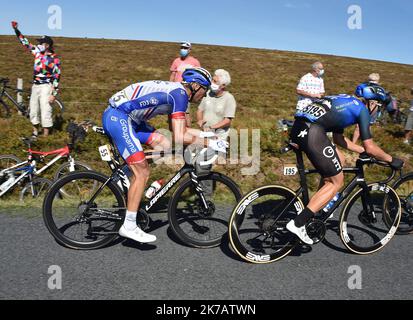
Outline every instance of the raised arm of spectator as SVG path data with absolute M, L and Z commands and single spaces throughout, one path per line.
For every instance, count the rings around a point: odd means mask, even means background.
M 23 46 L 29 50 L 34 56 L 38 51 L 37 47 L 30 43 L 28 39 L 24 36 L 21 33 L 18 28 L 18 24 L 16 22 L 12 22 L 12 26 L 15 31 L 16 35 Z

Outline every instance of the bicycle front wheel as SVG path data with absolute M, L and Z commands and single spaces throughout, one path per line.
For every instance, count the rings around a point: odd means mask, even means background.
M 402 212 L 401 215 L 401 219 L 397 233 L 402 235 L 409 234 L 413 233 L 413 173 L 410 173 L 404 176 L 393 185 L 393 189 L 396 191 L 399 196 L 401 203 L 401 208 Z
M 304 209 L 304 205 L 301 200 L 292 190 L 281 186 L 266 186 L 257 189 L 246 195 L 239 203 L 232 213 L 229 225 L 229 237 L 231 245 L 237 254 L 243 259 L 251 263 L 262 264 L 274 262 L 288 255 L 299 242 L 298 238 L 286 229 L 286 225 L 300 213 Z
M 169 204 L 168 213 L 169 222 L 172 230 L 177 237 L 184 243 L 190 246 L 201 248 L 209 248 L 217 246 L 221 243 L 223 235 L 228 231 L 228 222 L 231 212 L 242 196 L 239 187 L 234 181 L 227 177 L 218 173 L 212 173 L 207 175 L 198 177 L 198 180 L 203 190 L 203 194 L 207 202 L 208 209 L 205 209 L 201 199 L 196 190 L 194 183 L 189 179 L 183 182 L 176 190 Z
M 53 184 L 44 200 L 43 207 L 43 216 L 46 226 L 55 239 L 61 244 L 70 248 L 84 250 L 97 249 L 103 247 L 113 241 L 117 236 L 124 219 L 126 208 L 125 200 L 123 194 L 116 185 L 105 176 L 99 173 L 91 171 L 86 171 L 82 172 L 75 172 L 64 176 Z M 64 188 L 65 192 L 60 191 Z
M 389 186 L 385 184 L 375 183 L 367 186 L 367 190 L 361 188 L 352 195 L 347 202 L 340 216 L 340 236 L 345 246 L 353 253 L 364 255 L 373 253 L 383 248 L 392 238 L 396 232 L 400 222 L 401 212 L 401 207 L 399 198 L 396 192 Z

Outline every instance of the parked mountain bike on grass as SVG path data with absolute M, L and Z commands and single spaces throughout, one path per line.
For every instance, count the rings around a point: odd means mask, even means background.
M 20 93 L 29 100 L 30 100 L 31 91 L 14 88 L 8 85 L 10 80 L 6 78 L 0 78 L 0 114 L 0 118 L 6 118 L 11 116 L 12 112 L 10 107 L 5 101 L 7 98 L 9 102 L 16 107 L 17 111 L 21 113 L 24 117 L 29 117 L 30 111 L 30 107 L 23 102 L 19 104 L 8 91 L 13 91 L 16 93 Z M 53 113 L 57 119 L 62 119 L 65 108 L 61 100 L 57 99 L 51 104 L 53 109 Z
M 43 215 L 46 226 L 55 239 L 61 244 L 74 249 L 97 249 L 109 244 L 116 238 L 125 218 L 127 196 L 129 181 L 127 174 L 128 166 L 120 162 L 121 157 L 110 138 L 110 144 L 100 148 L 102 160 L 108 162 L 112 173 L 110 177 L 97 172 L 77 172 L 65 176 L 54 183 L 45 197 L 43 207 Z M 219 245 L 223 235 L 228 231 L 228 219 L 233 208 L 242 197 L 240 189 L 234 181 L 225 175 L 211 171 L 198 176 L 195 166 L 197 160 L 202 167 L 209 167 L 217 158 L 215 152 L 206 159 L 202 159 L 202 155 L 206 155 L 210 149 L 205 149 L 194 154 L 186 147 L 185 152 L 185 163 L 176 175 L 167 183 L 146 203 L 142 203 L 141 208 L 137 216 L 137 225 L 143 230 L 147 230 L 150 225 L 149 215 L 160 201 L 172 189 L 177 186 L 168 204 L 168 219 L 173 233 L 184 243 L 191 246 L 201 248 L 209 248 Z M 147 158 L 156 156 L 157 152 L 146 152 Z M 94 127 L 95 131 L 105 136 L 103 129 Z M 70 196 L 60 196 L 63 188 Z M 181 182 L 185 175 L 189 176 Z
M 26 138 L 21 139 L 28 148 L 27 152 L 28 156 L 26 161 L 23 161 L 14 155 L 0 155 L 0 197 L 12 192 L 17 186 L 23 186 L 20 195 L 20 200 L 23 201 L 28 197 L 37 198 L 41 198 L 52 184 L 51 180 L 41 177 L 43 173 L 64 157 L 68 160 L 57 168 L 53 179 L 57 179 L 69 172 L 84 170 L 91 170 L 90 166 L 82 162 L 75 160 L 71 154 L 77 141 L 84 139 L 85 133 L 83 128 L 71 122 L 68 127 L 68 130 L 71 142 L 64 147 L 50 152 L 34 151 L 32 147 L 33 140 Z M 51 156 L 56 156 L 50 161 L 45 163 L 45 158 Z M 44 163 L 42 167 L 38 169 L 38 163 Z
M 286 229 L 286 225 L 301 212 L 309 201 L 309 194 L 306 176 L 312 174 L 317 174 L 317 170 L 306 170 L 304 166 L 303 155 L 291 142 L 283 151 L 283 154 L 292 150 L 296 153 L 297 167 L 285 167 L 284 171 L 286 175 L 294 175 L 298 173 L 300 178 L 300 188 L 295 191 L 283 186 L 272 185 L 259 188 L 247 194 L 239 203 L 232 213 L 229 225 L 229 238 L 232 246 L 237 254 L 246 261 L 254 263 L 270 263 L 281 259 L 289 254 L 300 242 L 298 238 Z M 343 173 L 355 175 L 342 192 L 341 196 L 327 212 L 322 211 L 306 225 L 308 235 L 316 244 L 323 240 L 326 232 L 326 222 L 332 214 L 336 212 L 341 204 L 345 203 L 340 216 L 340 236 L 347 249 L 354 253 L 364 255 L 373 253 L 381 249 L 392 239 L 399 225 L 401 214 L 401 208 L 399 196 L 387 183 L 395 177 L 396 172 L 392 167 L 392 173 L 385 181 L 371 184 L 365 183 L 363 167 L 367 165 L 378 165 L 384 167 L 390 167 L 387 163 L 370 158 L 359 158 L 356 163 L 356 167 L 343 169 Z

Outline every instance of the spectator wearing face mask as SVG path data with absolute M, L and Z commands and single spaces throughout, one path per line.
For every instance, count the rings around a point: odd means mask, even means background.
M 315 62 L 312 66 L 312 71 L 301 78 L 297 87 L 298 100 L 297 107 L 297 111 L 301 110 L 309 105 L 316 100 L 322 98 L 325 94 L 325 89 L 323 77 L 325 73 L 324 67 L 321 62 Z
M 201 67 L 200 61 L 191 55 L 192 47 L 191 42 L 181 42 L 181 45 L 179 55 L 173 62 L 170 68 L 170 82 L 182 82 L 182 75 L 185 70 L 189 68 Z M 192 120 L 190 114 L 190 108 L 188 107 L 186 114 L 186 122 L 188 127 L 191 127 Z
M 53 126 L 52 107 L 50 104 L 54 102 L 58 93 L 61 73 L 60 60 L 54 52 L 54 43 L 51 37 L 45 36 L 37 40 L 38 45 L 31 44 L 19 31 L 17 22 L 12 22 L 12 26 L 15 31 L 16 35 L 23 46 L 28 49 L 30 53 L 34 56 L 34 69 L 33 84 L 30 102 L 30 120 L 33 125 L 33 138 L 38 137 L 38 127 L 40 124 L 43 128 L 43 133 L 45 137 L 49 135 L 50 131 Z
M 229 131 L 236 113 L 236 107 L 237 109 L 236 101 L 232 94 L 227 91 L 227 87 L 231 84 L 231 78 L 228 71 L 221 69 L 215 71 L 212 84 L 210 90 L 205 98 L 201 102 L 198 108 L 197 117 L 197 123 L 200 129 L 206 131 L 214 131 L 220 139 L 226 140 L 229 135 Z

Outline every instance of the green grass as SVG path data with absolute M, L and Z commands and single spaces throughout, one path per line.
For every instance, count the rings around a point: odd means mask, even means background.
M 409 89 L 413 84 L 413 66 L 383 62 L 314 54 L 204 45 L 195 45 L 193 53 L 205 67 L 213 71 L 219 68 L 227 69 L 231 74 L 233 81 L 230 91 L 235 95 L 238 105 L 234 128 L 239 129 L 252 128 L 261 129 L 261 171 L 255 176 L 241 176 L 240 165 L 219 166 L 215 170 L 228 174 L 240 184 L 244 193 L 263 184 L 285 184 L 291 187 L 298 186 L 296 179 L 287 178 L 282 175 L 282 164 L 295 162 L 291 154 L 280 157 L 279 150 L 283 145 L 285 138 L 276 128 L 276 120 L 283 118 L 290 118 L 294 114 L 296 101 L 295 88 L 300 77 L 308 71 L 310 65 L 317 60 L 322 60 L 326 69 L 326 89 L 328 94 L 352 93 L 356 85 L 364 80 L 372 72 L 379 72 L 382 76 L 383 86 L 401 99 L 406 100 L 410 98 Z M 101 115 L 107 106 L 108 98 L 114 93 L 135 82 L 157 79 L 169 80 L 169 67 L 177 52 L 176 44 L 159 42 L 64 38 L 56 38 L 56 50 L 62 60 L 61 97 L 66 107 L 65 117 L 77 120 L 91 119 L 101 124 Z M 9 77 L 15 84 L 18 77 L 23 78 L 27 88 L 32 75 L 32 56 L 24 51 L 14 36 L 0 36 L 0 77 Z M 18 141 L 18 137 L 31 135 L 31 123 L 15 114 L 11 119 L 0 119 L 0 154 L 11 153 L 24 159 L 23 145 Z M 379 145 L 389 152 L 406 160 L 407 170 L 412 170 L 413 166 L 411 155 L 413 149 L 402 144 L 402 138 L 400 134 L 404 129 L 399 126 L 387 126 L 383 128 L 374 127 L 374 136 Z M 89 134 L 86 139 L 77 149 L 77 158 L 88 163 L 99 171 L 109 172 L 105 164 L 101 162 L 97 148 L 106 142 L 105 138 L 94 134 Z M 45 150 L 61 147 L 67 139 L 67 133 L 59 130 L 49 139 L 40 138 L 37 147 Z M 160 166 L 152 168 L 151 180 L 171 177 L 177 167 Z M 158 128 L 167 128 L 166 117 L 158 117 L 151 123 Z M 369 178 L 374 179 L 383 175 L 379 169 L 369 172 Z M 356 157 L 350 154 L 346 154 L 350 166 Z M 310 184 L 314 188 L 318 183 L 313 179 Z M 196 106 L 192 106 L 192 112 L 196 112 Z

